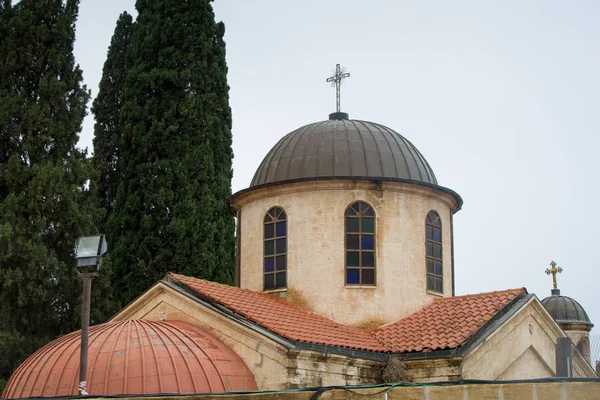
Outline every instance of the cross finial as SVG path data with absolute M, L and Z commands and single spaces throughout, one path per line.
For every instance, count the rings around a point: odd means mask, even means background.
M 553 288 L 557 290 L 557 282 L 556 277 L 557 273 L 562 273 L 563 270 L 559 265 L 558 268 L 556 262 L 552 261 L 550 264 L 551 268 L 547 269 L 546 269 L 545 273 L 548 275 L 552 274 L 553 278 Z
M 336 64 L 336 69 L 334 75 L 326 79 L 326 83 L 327 82 L 331 83 L 331 85 L 336 87 L 336 112 L 339 113 L 340 111 L 340 88 L 343 78 L 346 78 L 350 76 L 350 73 L 346 72 L 345 67 L 340 67 L 340 64 Z

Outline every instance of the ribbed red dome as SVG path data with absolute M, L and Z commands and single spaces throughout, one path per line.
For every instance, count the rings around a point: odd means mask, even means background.
M 178 321 L 161 322 L 149 321 L 126 321 L 98 325 L 90 328 L 88 361 L 87 388 L 90 395 L 211 393 L 241 390 L 258 390 L 252 373 L 236 353 L 201 327 Z M 46 345 L 23 362 L 10 378 L 2 395 L 3 398 L 47 397 L 78 395 L 80 349 L 80 330 L 64 336 Z

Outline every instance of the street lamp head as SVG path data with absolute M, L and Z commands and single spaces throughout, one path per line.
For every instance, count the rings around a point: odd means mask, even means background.
M 79 237 L 77 244 L 76 251 L 77 268 L 90 268 L 98 270 L 102 260 L 102 256 L 107 250 L 106 240 L 104 235 L 98 235 L 94 236 Z

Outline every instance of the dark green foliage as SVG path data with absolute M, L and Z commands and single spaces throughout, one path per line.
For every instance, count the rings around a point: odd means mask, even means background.
M 228 210 L 228 199 L 231 193 L 231 113 L 228 103 L 227 69 L 225 60 L 224 25 L 214 22 L 214 15 L 208 0 L 139 0 L 136 5 L 139 15 L 133 30 L 131 59 L 122 99 L 121 125 L 123 134 L 119 150 L 119 168 L 121 176 L 116 203 L 110 222 L 109 240 L 115 276 L 115 289 L 124 304 L 151 286 L 168 270 L 230 284 L 233 280 L 234 258 L 234 221 Z
M 73 52 L 74 32 L 78 9 L 78 0 L 22 0 L 14 6 L 5 0 L 0 5 L 0 341 L 0 380 L 5 379 L 22 360 L 44 343 L 60 335 L 77 329 L 79 324 L 81 288 L 74 266 L 74 245 L 78 236 L 95 232 L 94 220 L 100 215 L 91 205 L 90 193 L 86 188 L 92 172 L 91 164 L 76 146 L 90 93 L 82 84 L 82 72 L 74 61 Z M 94 297 L 96 319 L 111 306 L 109 296 L 96 290 Z M 98 280 L 98 288 L 106 287 L 106 281 Z
M 93 142 L 94 150 L 93 162 L 99 177 L 97 181 L 92 181 L 93 189 L 97 194 L 101 205 L 106 211 L 105 216 L 98 227 L 102 233 L 107 231 L 107 220 L 111 213 L 116 197 L 118 182 L 117 164 L 118 154 L 118 146 L 121 133 L 119 120 L 121 107 L 121 95 L 125 81 L 126 67 L 126 56 L 131 48 L 132 16 L 124 12 L 119 17 L 104 66 L 98 94 L 93 103 L 92 109 L 96 122 L 94 128 L 94 138 Z

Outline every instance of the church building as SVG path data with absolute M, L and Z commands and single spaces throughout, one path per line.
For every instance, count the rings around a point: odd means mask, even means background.
M 596 377 L 590 362 L 588 335 L 592 325 L 580 304 L 555 290 L 542 301 L 522 287 L 486 293 L 456 296 L 453 239 L 453 217 L 464 204 L 458 193 L 439 184 L 427 160 L 409 140 L 393 130 L 378 123 L 352 119 L 338 110 L 326 120 L 305 125 L 284 136 L 264 157 L 249 187 L 231 196 L 230 207 L 237 219 L 237 286 L 229 286 L 170 272 L 107 322 L 90 328 L 87 390 L 91 394 L 113 395 L 271 390 L 336 385 L 374 384 L 392 381 L 439 382 L 467 379 L 506 380 L 554 377 L 557 373 L 557 346 L 562 338 L 573 340 L 571 377 Z M 28 358 L 14 373 L 1 397 L 8 398 L 77 395 L 80 333 L 75 332 L 50 343 Z

